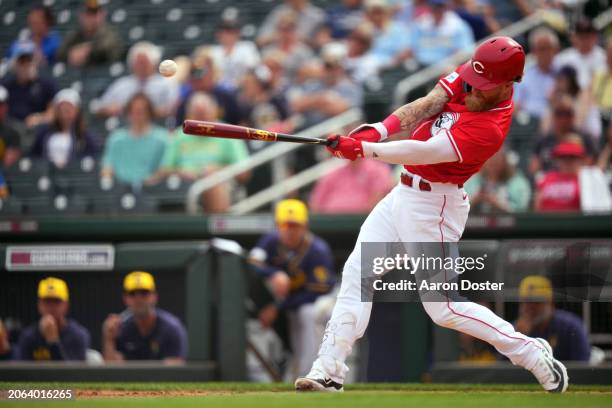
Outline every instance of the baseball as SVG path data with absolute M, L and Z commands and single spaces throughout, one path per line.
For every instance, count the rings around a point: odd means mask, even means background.
M 166 77 L 170 77 L 174 75 L 177 71 L 177 65 L 175 61 L 168 59 L 163 61 L 162 61 L 159 66 L 159 70 L 160 74 Z

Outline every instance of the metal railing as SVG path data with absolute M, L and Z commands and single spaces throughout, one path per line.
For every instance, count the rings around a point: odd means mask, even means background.
M 187 194 L 186 202 L 186 206 L 188 213 L 193 214 L 199 213 L 202 209 L 198 199 L 202 193 L 220 184 L 234 179 L 237 175 L 279 158 L 291 152 L 304 146 L 303 144 L 293 143 L 276 143 L 271 146 L 251 155 L 248 159 L 226 167 L 202 179 L 195 182 L 190 188 Z M 343 113 L 297 133 L 296 135 L 312 137 L 321 137 L 358 121 L 362 118 L 362 111 L 356 107 Z

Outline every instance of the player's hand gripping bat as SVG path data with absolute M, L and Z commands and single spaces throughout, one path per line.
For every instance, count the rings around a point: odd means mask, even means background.
M 328 146 L 334 148 L 338 141 L 329 142 L 329 140 L 303 136 L 291 135 L 252 128 L 221 123 L 192 120 L 185 120 L 183 123 L 183 133 L 198 136 L 216 137 L 247 140 L 258 140 L 270 142 L 279 141 L 297 143 L 315 144 Z

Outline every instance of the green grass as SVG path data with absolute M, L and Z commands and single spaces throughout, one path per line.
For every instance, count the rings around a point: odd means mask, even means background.
M 570 408 L 612 407 L 612 386 L 573 386 L 567 394 L 546 394 L 536 385 L 477 385 L 455 384 L 359 384 L 347 386 L 344 394 L 295 394 L 290 384 L 214 383 L 67 383 L 14 383 L 0 382 L 0 389 L 17 388 L 72 388 L 77 390 L 77 400 L 69 403 L 71 407 L 135 407 L 160 408 L 223 407 L 274 408 L 279 407 L 299 408 L 304 407 L 327 408 L 428 408 L 432 407 L 465 408 L 479 407 L 496 408 L 513 408 L 536 407 Z M 95 398 L 78 398 L 78 390 L 120 391 L 141 392 L 135 397 Z M 4 401 L 0 406 L 17 406 L 58 407 L 58 402 L 13 403 Z M 182 392 L 197 392 L 203 394 L 196 396 L 159 396 L 164 393 L 178 394 Z M 152 397 L 146 396 L 147 392 L 158 393 Z

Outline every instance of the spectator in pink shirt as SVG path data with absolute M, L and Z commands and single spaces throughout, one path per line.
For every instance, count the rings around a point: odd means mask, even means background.
M 384 195 L 390 191 L 394 184 L 391 169 L 383 162 L 365 161 L 354 161 L 332 172 L 321 179 L 316 183 L 311 195 L 309 205 L 313 212 L 320 213 L 368 213 Z

